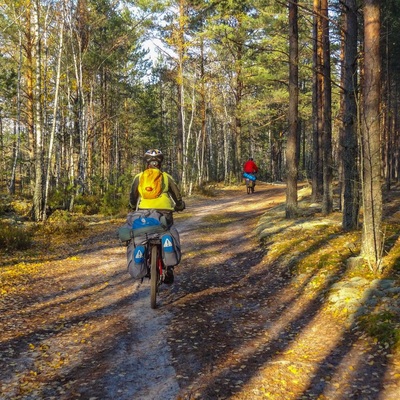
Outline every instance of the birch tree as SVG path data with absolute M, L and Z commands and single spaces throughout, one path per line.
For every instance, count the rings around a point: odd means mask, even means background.
M 45 217 L 43 187 L 44 157 L 43 159 L 43 135 L 42 112 L 42 106 L 41 102 L 42 94 L 42 79 L 41 70 L 42 66 L 41 31 L 41 24 L 40 17 L 41 5 L 39 0 L 35 0 L 33 7 L 33 20 L 35 51 L 34 57 L 35 63 L 34 109 L 34 121 L 35 143 L 35 158 L 34 162 L 35 168 L 35 180 L 33 202 L 33 214 L 36 221 L 42 221 Z
M 59 39 L 57 59 L 56 69 L 55 90 L 53 108 L 52 124 L 49 141 L 46 168 L 45 186 L 44 193 L 44 208 L 46 211 L 47 207 L 49 194 L 51 173 L 53 154 L 54 140 L 56 131 L 57 121 L 57 111 L 59 104 L 59 89 L 60 85 L 61 65 L 63 48 L 64 38 L 64 24 L 65 6 L 63 3 L 61 6 L 61 14 L 59 20 L 59 25 L 60 29 L 59 34 Z M 43 218 L 46 214 L 44 213 Z

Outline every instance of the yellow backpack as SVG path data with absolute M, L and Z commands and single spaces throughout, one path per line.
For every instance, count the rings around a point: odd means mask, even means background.
M 140 177 L 139 182 L 139 192 L 142 198 L 147 199 L 154 199 L 158 197 L 162 194 L 163 174 L 159 169 L 153 168 L 149 168 L 144 171 Z

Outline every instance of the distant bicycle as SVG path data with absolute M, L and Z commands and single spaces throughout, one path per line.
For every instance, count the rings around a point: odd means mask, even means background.
M 244 172 L 243 176 L 245 179 L 246 188 L 247 194 L 255 193 L 254 192 L 256 178 L 255 174 L 245 173 Z
M 246 179 L 246 186 L 247 194 L 254 193 L 254 190 L 255 182 L 247 178 Z

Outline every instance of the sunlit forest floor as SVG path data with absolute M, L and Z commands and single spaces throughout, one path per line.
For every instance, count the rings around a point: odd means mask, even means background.
M 246 198 L 233 189 L 219 194 L 226 199 L 222 208 L 207 209 L 193 233 L 186 269 L 182 273 L 182 283 L 170 302 L 176 315 L 173 330 L 172 346 L 183 392 L 181 398 L 218 399 L 299 399 L 303 398 L 334 399 L 400 399 L 399 331 L 400 327 L 399 280 L 399 196 L 395 189 L 385 200 L 387 237 L 384 275 L 377 277 L 370 273 L 368 267 L 346 261 L 355 259 L 360 243 L 360 232 L 341 233 L 341 215 L 338 211 L 328 217 L 322 216 L 319 205 L 310 203 L 308 187 L 299 190 L 300 214 L 298 219 L 288 222 L 284 217 L 284 187 L 263 185 L 257 187 L 256 193 Z M 393 290 L 381 295 L 378 289 L 380 282 L 390 282 Z
M 173 286 L 161 293 L 159 312 L 171 313 L 171 322 L 165 329 L 165 339 L 170 348 L 179 389 L 174 399 L 280 399 L 400 399 L 400 306 L 399 302 L 400 272 L 400 197 L 397 188 L 385 195 L 385 253 L 383 274 L 375 275 L 357 260 L 360 243 L 360 232 L 343 233 L 340 228 L 341 214 L 336 211 L 327 217 L 322 215 L 318 204 L 310 204 L 308 186 L 299 189 L 299 218 L 290 222 L 284 219 L 285 186 L 258 183 L 254 194 L 246 195 L 244 186 L 225 188 L 214 186 L 208 196 L 197 195 L 187 199 L 187 211 L 175 215 L 176 226 L 182 231 L 183 261 L 176 269 L 176 280 Z M 119 371 L 129 359 L 115 359 L 116 349 L 135 338 L 129 315 L 135 304 L 132 300 L 132 282 L 126 271 L 125 250 L 117 240 L 116 231 L 124 220 L 94 216 L 87 220 L 87 228 L 78 233 L 35 236 L 35 246 L 27 252 L 1 253 L 0 272 L 0 399 L 146 399 L 151 397 L 128 397 L 128 387 L 139 383 L 121 373 L 105 383 L 103 377 L 106 373 L 111 376 L 113 368 Z M 111 390 L 107 385 L 121 385 Z

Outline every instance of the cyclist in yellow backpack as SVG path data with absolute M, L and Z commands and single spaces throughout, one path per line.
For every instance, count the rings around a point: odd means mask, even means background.
M 183 211 L 185 208 L 185 203 L 178 187 L 172 176 L 165 172 L 161 172 L 161 166 L 164 157 L 161 151 L 157 149 L 149 149 L 144 156 L 144 161 L 146 164 L 146 169 L 135 176 L 131 187 L 130 196 L 130 207 L 134 209 L 154 209 L 160 211 L 166 218 L 168 224 L 171 228 L 173 224 L 173 211 Z M 167 270 L 167 281 L 164 280 L 165 283 L 173 283 L 174 277 L 172 267 Z

